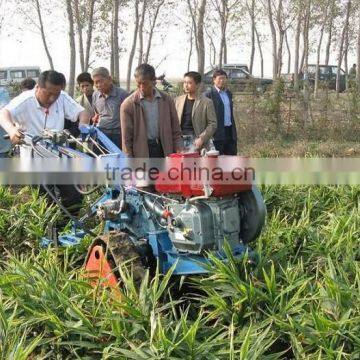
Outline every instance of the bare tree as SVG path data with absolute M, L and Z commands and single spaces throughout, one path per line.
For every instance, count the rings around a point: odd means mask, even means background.
M 206 9 L 206 0 L 201 0 L 199 5 L 196 0 L 195 1 L 187 0 L 188 6 L 193 24 L 197 55 L 198 59 L 198 72 L 203 75 L 205 66 L 205 52 L 204 31 L 204 21 Z
M 289 44 L 287 32 L 285 32 L 285 40 L 288 56 L 288 60 L 287 73 L 290 73 L 291 71 L 291 59 L 292 61 L 291 53 L 290 44 Z
M 299 75 L 300 71 L 299 67 L 300 47 L 300 40 L 302 21 L 302 13 L 303 9 L 300 2 L 298 0 L 296 15 L 297 13 L 297 22 L 295 34 L 295 44 L 294 65 L 294 87 L 296 91 L 299 91 Z
M 273 66 L 273 78 L 276 79 L 278 71 L 278 54 L 277 50 L 278 46 L 277 45 L 277 34 L 274 21 L 273 14 L 273 6 L 271 2 L 271 0 L 267 0 L 267 9 L 270 28 L 271 32 L 272 40 L 272 46 Z
M 205 26 L 205 32 L 208 40 L 209 46 L 208 56 L 209 58 L 209 63 L 211 67 L 212 68 L 216 67 L 218 59 L 218 54 L 215 43 L 214 38 L 218 37 L 217 36 L 217 33 L 214 27 L 209 26 Z
M 303 115 L 303 126 L 306 127 L 309 119 L 313 120 L 312 117 L 310 103 L 310 86 L 308 74 L 309 47 L 309 34 L 310 28 L 311 8 L 312 0 L 306 0 L 304 16 L 303 38 L 304 46 L 302 58 L 302 67 L 304 75 L 303 98 L 303 107 L 302 111 Z
M 335 11 L 336 5 L 335 7 L 336 0 L 330 0 L 329 3 L 330 12 L 329 10 L 328 28 L 327 32 L 328 34 L 328 38 L 326 48 L 325 65 L 329 65 L 331 45 L 333 38 L 334 22 L 336 10 Z
M 139 24 L 139 0 L 135 0 L 134 6 L 135 10 L 135 17 L 134 21 L 135 25 L 132 45 L 129 56 L 127 72 L 127 91 L 130 91 L 131 78 L 132 66 L 134 58 L 138 34 Z
M 148 0 L 142 0 L 142 5 L 141 15 L 140 19 L 138 32 L 139 40 L 139 48 L 138 52 L 139 52 L 138 58 L 138 62 L 139 66 L 143 61 L 144 51 L 144 26 L 145 18 L 147 7 Z
M 251 7 L 248 2 L 247 0 L 246 3 L 246 7 L 248 11 L 250 17 L 251 25 L 251 47 L 250 64 L 249 68 L 250 74 L 253 74 L 253 69 L 255 54 L 255 49 L 256 43 L 255 45 L 256 39 L 256 35 L 255 33 L 256 29 L 255 10 L 255 0 L 251 0 Z
M 73 11 L 75 19 L 76 24 L 77 38 L 79 59 L 82 72 L 88 71 L 90 58 L 90 54 L 92 42 L 92 38 L 94 26 L 94 18 L 95 4 L 96 0 L 73 0 Z M 87 38 L 83 37 L 85 32 L 86 37 Z
M 84 71 L 88 71 L 90 64 L 90 54 L 92 41 L 93 29 L 94 12 L 95 8 L 95 1 L 97 0 L 89 0 L 88 3 L 89 7 L 88 20 L 88 25 L 86 35 L 87 33 L 86 45 L 85 52 Z
M 310 30 L 311 10 L 312 0 L 306 0 L 304 13 L 303 30 L 303 51 L 300 65 L 300 69 L 307 69 L 308 67 L 309 53 L 309 38 Z
M 285 34 L 287 30 L 287 29 L 284 28 L 283 17 L 283 1 L 279 0 L 278 3 L 277 11 L 276 16 L 276 21 L 278 29 L 279 35 L 278 45 L 277 64 L 277 77 L 280 77 L 282 69 L 283 63 L 283 47 Z
M 40 31 L 43 44 L 46 55 L 47 56 L 50 68 L 53 70 L 54 68 L 53 60 L 51 55 L 49 49 L 45 32 L 42 16 L 42 13 L 40 4 L 39 0 L 35 0 L 35 3 L 38 20 L 38 24 L 37 25 Z
M 114 13 L 113 8 L 111 12 L 112 16 L 111 21 L 110 26 L 111 24 L 110 37 L 110 73 L 113 77 L 114 75 L 114 24 L 113 26 L 114 20 Z
M 81 70 L 83 73 L 85 70 L 85 56 L 84 52 L 83 33 L 83 24 L 80 13 L 79 4 L 79 0 L 73 0 L 74 8 L 74 13 L 76 22 L 78 38 L 79 54 Z
M 75 84 L 76 58 L 75 36 L 74 29 L 74 18 L 71 0 L 66 0 L 66 7 L 68 19 L 69 33 L 70 56 L 70 67 L 68 83 L 68 92 L 71 97 L 75 96 L 74 95 Z
M 189 36 L 189 41 L 190 43 L 188 56 L 187 65 L 187 72 L 191 71 L 190 70 L 191 59 L 193 51 L 193 28 L 191 28 Z
M 324 1 L 319 3 L 319 8 L 320 18 L 321 24 L 320 35 L 317 48 L 317 54 L 316 69 L 315 78 L 314 97 L 316 98 L 318 93 L 319 79 L 320 60 L 322 44 L 325 28 L 327 22 L 328 16 L 328 1 Z
M 160 11 L 163 6 L 165 2 L 165 0 L 157 0 L 151 5 L 153 6 L 148 7 L 149 17 L 148 15 L 149 23 L 149 33 L 147 41 L 147 47 L 146 51 L 143 62 L 148 63 L 149 60 L 152 43 L 155 29 L 159 17 Z M 191 41 L 192 43 L 192 39 L 191 37 Z
M 349 26 L 350 13 L 351 11 L 352 1 L 348 0 L 346 6 L 346 13 L 345 18 L 344 25 L 341 37 L 340 42 L 338 57 L 338 61 L 337 66 L 338 64 L 337 70 L 336 85 L 336 89 L 337 97 L 339 97 L 340 89 L 340 84 L 341 66 L 343 61 L 344 49 L 346 34 L 347 30 Z
M 228 1 L 226 0 L 212 0 L 212 3 L 217 11 L 219 15 L 220 23 L 220 37 L 219 54 L 218 67 L 221 68 L 223 64 L 224 60 L 224 55 L 225 55 L 226 58 L 228 56 L 223 53 L 225 53 L 226 45 L 226 33 L 228 20 L 229 16 Z
M 204 20 L 206 9 L 206 0 L 201 0 L 201 3 L 199 8 L 199 12 L 197 26 L 197 32 L 198 54 L 198 70 L 201 75 L 205 74 L 204 73 L 205 63 L 205 53 L 204 32 Z
M 264 77 L 264 60 L 262 46 L 260 38 L 260 36 L 256 27 L 255 28 L 255 32 L 258 46 L 260 57 L 261 73 L 261 77 Z
M 119 39 L 118 35 L 119 21 L 119 0 L 113 0 L 113 15 L 112 32 L 112 36 L 113 42 L 112 49 L 113 51 L 111 55 L 113 60 L 113 73 L 112 75 L 114 80 L 119 84 L 120 84 L 120 78 L 119 57 Z
M 356 74 L 357 80 L 358 90 L 360 93 L 360 21 L 358 26 L 357 43 L 357 70 Z M 360 9 L 359 7 L 358 16 L 360 19 Z
M 231 15 L 236 12 L 236 7 L 240 4 L 240 0 L 210 0 L 213 6 L 219 17 L 220 29 L 220 34 L 219 55 L 218 66 L 221 67 L 225 63 L 227 63 L 227 31 Z

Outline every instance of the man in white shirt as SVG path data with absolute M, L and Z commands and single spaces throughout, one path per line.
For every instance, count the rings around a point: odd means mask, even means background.
M 62 75 L 55 71 L 46 71 L 39 75 L 38 83 L 34 90 L 24 92 L 15 98 L 7 105 L 2 110 L 0 114 L 0 124 L 9 135 L 12 143 L 16 144 L 21 142 L 22 136 L 18 128 L 15 123 L 21 126 L 22 130 L 34 136 L 41 135 L 43 130 L 47 129 L 55 131 L 60 131 L 64 129 L 64 120 L 65 118 L 75 122 L 79 119 L 80 124 L 89 124 L 89 116 L 83 107 L 78 104 L 68 95 L 62 91 L 64 79 Z
M 80 124 L 89 124 L 89 116 L 85 109 L 77 103 L 67 94 L 62 90 L 65 86 L 63 74 L 53 71 L 45 71 L 39 75 L 38 83 L 34 89 L 29 91 L 24 92 L 15 98 L 0 111 L 0 124 L 9 135 L 12 143 L 17 144 L 21 143 L 23 136 L 19 130 L 20 126 L 22 131 L 34 136 L 40 136 L 44 129 L 55 131 L 60 131 L 64 129 L 64 123 L 66 118 L 75 123 L 79 119 Z M 81 198 L 72 185 L 57 186 L 57 191 L 59 191 L 61 200 L 64 206 L 70 209 L 81 202 Z M 20 157 L 26 157 L 31 156 L 31 152 L 23 147 L 21 147 Z M 78 209 L 76 209 L 73 214 L 76 214 Z

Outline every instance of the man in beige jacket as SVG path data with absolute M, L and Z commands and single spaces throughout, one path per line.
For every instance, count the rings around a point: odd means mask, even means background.
M 197 72 L 191 72 L 185 73 L 183 87 L 185 95 L 180 96 L 175 99 L 175 104 L 183 135 L 190 135 L 194 137 L 194 145 L 196 150 L 200 150 L 203 148 L 209 148 L 209 142 L 216 131 L 217 127 L 217 120 L 215 110 L 212 101 L 199 93 L 201 81 L 201 75 Z

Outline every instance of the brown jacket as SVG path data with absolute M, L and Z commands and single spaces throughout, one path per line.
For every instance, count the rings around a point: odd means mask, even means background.
M 192 122 L 196 138 L 197 137 L 202 138 L 204 146 L 205 147 L 207 146 L 209 141 L 213 136 L 216 131 L 217 127 L 217 120 L 215 111 L 214 106 L 212 101 L 204 96 L 200 95 L 195 99 L 195 101 L 192 112 Z M 186 99 L 187 95 L 183 95 L 176 98 L 175 101 L 176 110 L 178 115 L 179 121 L 181 124 Z
M 147 122 L 140 101 L 140 91 L 136 91 L 126 99 L 122 104 L 120 108 L 121 129 L 122 137 L 122 149 L 128 156 L 138 158 L 149 158 L 149 152 L 147 138 Z M 171 97 L 163 92 L 159 91 L 161 95 L 161 99 L 159 99 L 159 136 L 165 156 L 178 151 L 182 149 L 183 143 L 181 136 L 181 131 L 174 103 Z

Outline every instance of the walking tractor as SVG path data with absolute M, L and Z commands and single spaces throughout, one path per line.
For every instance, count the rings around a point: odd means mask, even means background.
M 90 217 L 95 217 L 104 224 L 104 231 L 102 235 L 95 238 L 88 251 L 85 267 L 92 277 L 101 279 L 107 286 L 117 286 L 120 279 L 116 269 L 123 263 L 131 260 L 135 279 L 143 277 L 144 269 L 159 266 L 159 271 L 164 274 L 173 267 L 173 275 L 189 275 L 205 273 L 208 260 L 208 252 L 225 261 L 226 257 L 223 250 L 226 241 L 234 256 L 241 257 L 249 250 L 248 245 L 258 237 L 265 223 L 266 209 L 263 199 L 259 191 L 254 185 L 241 183 L 221 184 L 202 184 L 192 182 L 191 172 L 187 178 L 180 181 L 155 183 L 155 186 L 143 188 L 118 184 L 103 188 L 100 198 L 91 206 L 91 210 L 81 219 L 72 218 L 73 224 L 71 232 L 58 236 L 51 234 L 41 241 L 45 246 L 55 241 L 57 246 L 66 246 L 78 244 L 86 234 L 92 232 L 85 229 L 84 222 Z M 114 145 L 96 127 L 88 126 L 82 128 L 80 138 L 75 138 L 65 131 L 56 135 L 47 132 L 46 136 L 27 139 L 37 154 L 44 157 L 53 156 L 76 158 L 111 156 L 123 158 L 123 153 Z M 213 152 L 201 154 L 195 153 L 172 154 L 165 161 L 174 169 L 183 167 L 184 161 L 195 158 L 212 166 L 227 159 Z M 88 149 L 84 152 L 70 148 L 71 143 L 78 143 L 78 149 Z M 58 200 L 58 204 L 66 212 Z M 49 192 L 55 201 L 55 196 Z

